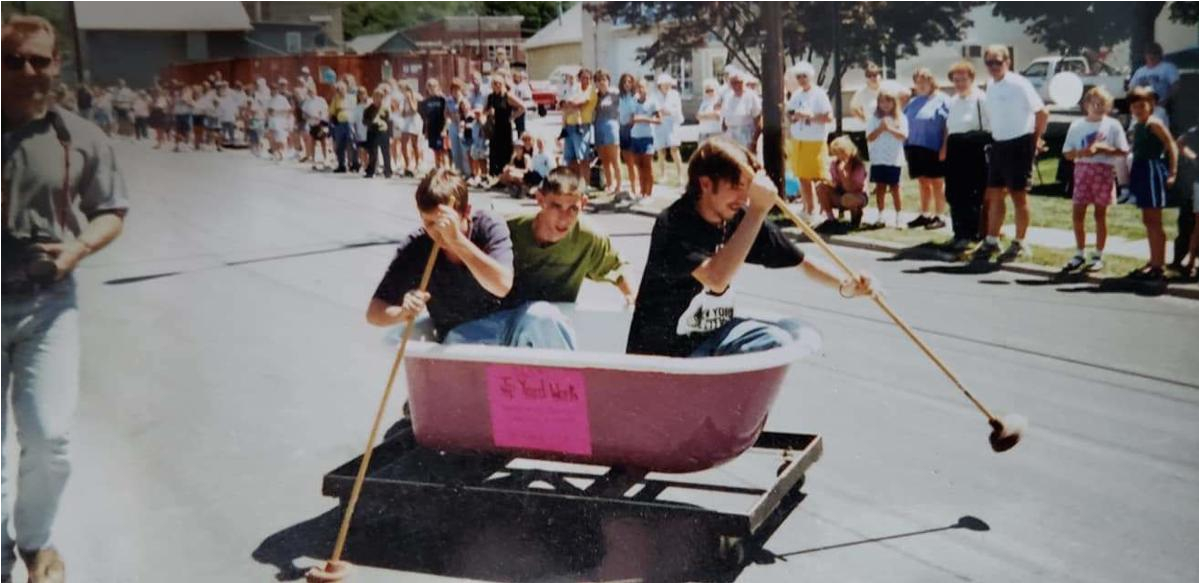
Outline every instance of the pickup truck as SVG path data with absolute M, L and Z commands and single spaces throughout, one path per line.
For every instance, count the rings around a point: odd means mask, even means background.
M 1122 101 L 1126 93 L 1125 85 L 1126 75 L 1104 63 L 1093 64 L 1083 57 L 1046 56 L 1034 60 L 1020 73 L 1032 83 L 1046 103 L 1052 103 L 1049 94 L 1049 82 L 1057 73 L 1070 72 L 1079 76 L 1083 82 L 1085 92 L 1089 89 L 1096 86 L 1104 87 L 1117 100 Z M 1054 104 L 1063 107 L 1072 107 L 1077 104 Z

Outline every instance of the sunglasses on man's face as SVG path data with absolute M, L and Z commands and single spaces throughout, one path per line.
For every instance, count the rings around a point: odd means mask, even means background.
M 1003 65 L 1005 61 L 999 60 L 986 60 L 985 63 L 987 67 L 999 67 Z
M 4 54 L 2 58 L 4 70 L 16 71 L 23 70 L 27 63 L 32 66 L 35 71 L 42 71 L 49 67 L 53 62 L 54 58 L 36 55 L 32 55 Z
M 879 77 L 879 73 L 867 73 L 866 76 L 868 78 L 875 78 Z

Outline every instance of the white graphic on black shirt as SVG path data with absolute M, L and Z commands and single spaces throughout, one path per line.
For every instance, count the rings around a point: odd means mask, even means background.
M 728 289 L 723 293 L 719 295 L 707 290 L 702 291 L 693 298 L 677 322 L 676 333 L 682 336 L 697 334 L 710 333 L 720 328 L 733 319 L 734 315 L 734 294 L 732 289 Z

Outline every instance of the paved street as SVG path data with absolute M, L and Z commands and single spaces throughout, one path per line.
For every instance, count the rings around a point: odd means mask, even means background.
M 1020 446 L 1005 455 L 990 452 L 987 423 L 881 312 L 866 300 L 847 301 L 806 281 L 799 273 L 746 268 L 738 277 L 739 304 L 804 317 L 824 333 L 825 353 L 792 366 L 767 429 L 823 435 L 826 454 L 808 473 L 805 498 L 738 578 L 744 581 L 1197 580 L 1197 303 L 1189 300 L 1102 292 L 1089 285 L 1047 285 L 1035 278 L 1003 272 L 984 275 L 922 271 L 926 264 L 846 249 L 845 258 L 881 279 L 892 302 L 990 408 L 1027 415 L 1033 425 Z M 58 523 L 58 536 L 72 580 L 272 580 L 293 578 L 328 554 L 338 518 L 320 491 L 322 474 L 360 454 L 392 357 L 387 332 L 364 324 L 366 304 L 393 252 L 390 242 L 417 225 L 412 180 L 370 181 L 252 159 L 246 152 L 172 154 L 124 143 L 118 147 L 134 203 L 123 238 L 80 269 L 84 335 L 83 389 L 74 439 L 75 468 Z M 482 522 L 432 559 L 421 541 L 432 524 L 415 520 L 398 535 L 363 524 L 349 551 L 359 580 L 707 578 L 687 525 L 637 531 L 607 546 L 614 558 L 600 571 L 575 573 L 551 536 L 513 535 L 505 521 Z M 598 213 L 638 280 L 645 261 L 651 217 Z M 616 290 L 592 285 L 583 292 L 588 303 L 618 303 Z M 373 553 L 354 557 L 355 544 L 378 534 Z M 720 472 L 734 485 L 743 479 L 733 466 Z M 953 528 L 966 515 L 977 529 Z M 474 206 L 489 206 L 489 197 L 473 195 Z M 397 392 L 391 408 L 397 417 L 403 395 Z

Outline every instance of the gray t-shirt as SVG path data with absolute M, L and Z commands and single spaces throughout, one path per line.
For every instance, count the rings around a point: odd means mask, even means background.
M 608 93 L 599 95 L 595 111 L 594 121 L 597 123 L 611 121 L 619 119 L 619 108 L 620 96 L 616 90 L 610 89 Z
M 128 209 L 127 188 L 110 141 L 97 126 L 71 112 L 58 108 L 51 108 L 51 112 L 58 116 L 69 136 L 69 163 L 65 164 L 64 148 L 48 116 L 14 129 L 5 121 L 3 135 L 3 208 L 5 229 L 18 237 L 30 237 L 36 227 L 37 234 L 63 241 L 78 235 L 85 224 L 80 218 L 80 214 L 88 219 L 107 212 L 123 212 Z M 63 197 L 64 172 L 68 167 L 70 176 L 67 198 Z

